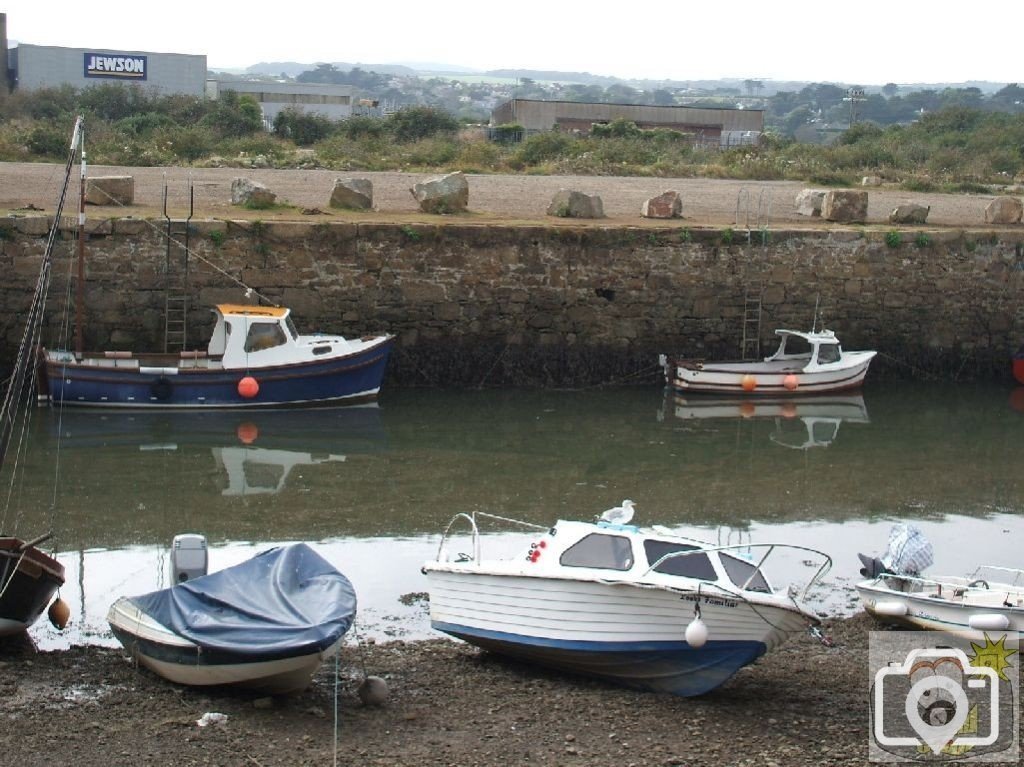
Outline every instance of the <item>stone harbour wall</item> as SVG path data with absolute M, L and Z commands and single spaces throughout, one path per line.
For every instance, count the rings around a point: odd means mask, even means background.
M 659 380 L 656 358 L 660 352 L 707 358 L 738 357 L 748 297 L 760 295 L 762 353 L 770 351 L 775 327 L 810 328 L 817 308 L 818 326 L 835 330 L 846 349 L 873 348 L 881 353 L 872 374 L 934 375 L 944 378 L 1009 378 L 1010 357 L 1024 339 L 1024 229 L 1007 227 L 982 230 L 916 230 L 904 232 L 853 227 L 761 232 L 675 225 L 657 228 L 550 225 L 513 225 L 273 222 L 193 220 L 189 228 L 189 348 L 204 348 L 212 317 L 208 307 L 219 302 L 245 302 L 244 284 L 273 303 L 289 306 L 300 332 L 325 331 L 353 336 L 387 331 L 399 336 L 387 377 L 392 384 L 414 386 L 530 386 L 573 387 Z M 173 233 L 170 248 L 164 220 L 114 219 L 87 223 L 84 335 L 88 349 L 154 350 L 163 347 L 165 294 L 183 260 L 185 234 Z M 43 216 L 0 218 L 0 262 L 7 277 L 0 286 L 0 359 L 9 362 L 21 337 L 21 322 L 38 274 L 49 221 Z M 49 346 L 64 323 L 76 248 L 70 220 L 56 249 L 50 293 Z

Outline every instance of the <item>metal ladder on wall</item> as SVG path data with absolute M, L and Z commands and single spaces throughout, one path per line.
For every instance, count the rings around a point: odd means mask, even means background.
M 172 219 L 167 213 L 167 199 L 168 193 L 166 181 L 164 187 L 163 212 L 166 222 L 165 297 L 165 320 L 164 353 L 186 350 L 189 288 L 189 245 L 190 223 L 194 210 L 194 188 L 190 177 L 189 186 L 189 213 L 186 219 Z
M 759 191 L 756 210 L 754 214 L 754 225 L 761 235 L 759 245 L 768 245 L 769 227 L 771 213 L 772 189 L 763 186 Z M 748 244 L 753 244 L 754 239 L 751 224 L 751 197 L 749 192 L 746 188 L 742 188 L 738 191 L 735 215 L 735 225 L 746 230 Z
M 760 339 L 761 333 L 762 299 L 763 288 L 759 281 L 748 284 L 744 299 L 744 309 L 741 348 L 741 356 L 743 360 L 751 360 L 760 359 L 761 355 Z

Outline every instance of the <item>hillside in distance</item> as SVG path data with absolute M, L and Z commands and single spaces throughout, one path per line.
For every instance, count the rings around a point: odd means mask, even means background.
M 683 89 L 714 92 L 732 89 L 760 96 L 769 97 L 781 91 L 786 92 L 799 91 L 806 86 L 821 82 L 813 80 L 799 81 L 762 78 L 733 78 L 681 80 L 626 79 L 608 75 L 598 75 L 587 72 L 567 72 L 518 68 L 508 68 L 483 71 L 460 65 L 416 62 L 383 64 L 336 62 L 307 63 L 288 61 L 284 62 L 261 62 L 245 68 L 243 74 L 262 76 L 274 76 L 285 75 L 293 78 L 304 72 L 315 70 L 321 63 L 329 63 L 340 71 L 348 71 L 356 67 L 368 72 L 406 77 L 444 75 L 457 80 L 459 75 L 471 76 L 476 82 L 491 76 L 497 80 L 529 79 L 541 82 L 555 82 L 606 87 L 621 84 L 645 90 L 663 89 Z M 993 94 L 1007 84 L 988 81 L 966 81 L 962 82 L 912 83 L 896 83 L 903 91 L 942 90 L 948 88 L 977 88 L 984 94 Z M 832 84 L 844 87 L 857 86 L 872 92 L 879 91 L 884 83 L 837 82 Z

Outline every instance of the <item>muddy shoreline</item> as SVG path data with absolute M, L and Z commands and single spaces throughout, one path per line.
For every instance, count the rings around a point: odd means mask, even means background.
M 824 623 L 833 645 L 828 647 L 807 634 L 796 637 L 707 696 L 687 699 L 623 689 L 606 683 L 526 666 L 449 640 L 348 645 L 338 660 L 322 666 L 309 690 L 290 698 L 272 699 L 241 693 L 177 687 L 135 667 L 121 650 L 84 645 L 45 654 L 9 641 L 0 646 L 0 743 L 6 764 L 96 767 L 118 764 L 233 765 L 475 765 L 495 767 L 518 764 L 583 765 L 590 767 L 643 765 L 860 765 L 868 763 L 867 654 L 868 632 L 879 627 L 861 614 Z M 386 679 L 391 697 L 384 707 L 363 706 L 356 691 L 366 673 Z M 197 724 L 206 712 L 226 714 L 225 723 L 201 727 Z

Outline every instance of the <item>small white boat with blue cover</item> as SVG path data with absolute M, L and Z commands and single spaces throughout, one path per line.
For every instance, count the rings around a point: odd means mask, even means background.
M 356 595 L 349 580 L 308 545 L 299 543 L 267 550 L 239 564 L 147 594 L 120 598 L 109 609 L 108 619 L 112 632 L 134 659 L 163 678 L 179 684 L 197 686 L 236 686 L 271 694 L 287 694 L 305 689 L 322 662 L 337 652 L 356 615 Z
M 780 645 L 789 636 L 819 622 L 801 600 L 832 564 L 822 552 L 786 544 L 714 545 L 673 533 L 665 528 L 644 529 L 629 524 L 633 504 L 627 501 L 595 522 L 559 521 L 547 528 L 478 512 L 456 515 L 444 533 L 436 560 L 423 565 L 429 586 L 431 627 L 485 649 L 541 665 L 601 678 L 630 687 L 688 696 L 703 694 L 723 684 L 739 670 Z M 483 517 L 517 523 L 537 530 L 537 536 L 520 555 L 510 559 L 482 559 L 477 519 Z M 811 556 L 818 567 L 802 591 L 774 589 L 764 569 L 767 558 L 778 549 L 798 550 L 803 561 Z M 461 521 L 471 525 L 472 551 L 452 559 L 447 552 L 454 524 Z

